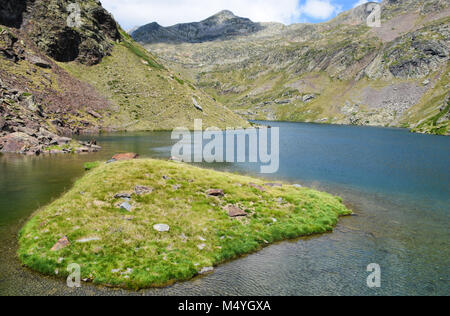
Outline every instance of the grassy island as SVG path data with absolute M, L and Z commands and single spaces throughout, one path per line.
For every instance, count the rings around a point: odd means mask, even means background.
M 134 289 L 165 286 L 178 281 L 188 280 L 199 274 L 211 272 L 216 265 L 260 249 L 274 242 L 303 236 L 331 231 L 338 221 L 339 216 L 352 214 L 338 197 L 306 188 L 280 183 L 266 183 L 260 179 L 203 169 L 181 163 L 146 159 L 101 164 L 76 182 L 73 188 L 59 199 L 37 212 L 19 233 L 19 259 L 27 266 L 44 274 L 68 277 L 67 266 L 73 263 L 80 264 L 82 280 L 104 285 Z

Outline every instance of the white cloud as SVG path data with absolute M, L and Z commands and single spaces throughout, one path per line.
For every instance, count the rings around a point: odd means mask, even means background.
M 200 21 L 222 10 L 230 10 L 239 16 L 246 17 L 258 22 L 281 22 L 287 24 L 294 22 L 300 19 L 301 14 L 299 0 L 208 0 L 210 1 L 201 0 L 101 0 L 103 6 L 114 15 L 124 28 L 129 28 L 146 24 L 155 21 L 164 26 L 187 22 Z M 328 2 L 329 1 L 322 0 L 318 2 Z M 317 0 L 311 2 L 317 2 Z
M 359 1 L 355 3 L 353 7 L 355 8 L 355 7 L 359 6 L 368 2 L 379 2 L 379 0 L 359 0 Z
M 329 0 L 306 0 L 306 2 L 300 9 L 301 13 L 312 18 L 317 19 L 323 20 L 327 19 L 331 17 L 335 14 L 341 11 L 342 7 L 333 3 Z

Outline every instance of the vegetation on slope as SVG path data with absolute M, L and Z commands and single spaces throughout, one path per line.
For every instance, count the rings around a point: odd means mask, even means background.
M 184 127 L 193 128 L 194 119 L 203 119 L 204 127 L 213 126 L 221 128 L 232 127 L 247 127 L 248 123 L 237 115 L 214 100 L 201 90 L 187 84 L 173 73 L 160 64 L 155 57 L 125 35 L 123 41 L 115 45 L 110 56 L 104 58 L 97 66 L 85 66 L 75 63 L 59 64 L 70 73 L 79 79 L 91 84 L 115 105 L 105 119 L 105 125 L 110 128 L 118 130 L 170 130 L 176 127 Z M 193 98 L 203 107 L 203 112 L 195 107 Z
M 262 180 L 204 169 L 178 163 L 154 160 L 135 160 L 101 165 L 88 172 L 86 176 L 75 183 L 74 187 L 62 197 L 36 213 L 21 231 L 19 257 L 26 266 L 48 275 L 68 276 L 67 266 L 72 263 L 80 264 L 82 278 L 100 284 L 137 289 L 147 287 L 167 285 L 177 281 L 187 280 L 219 264 L 257 250 L 271 243 L 285 239 L 331 231 L 338 221 L 338 216 L 351 214 L 339 198 L 306 188 L 299 188 L 285 184 L 281 187 L 265 185 Z M 234 218 L 227 213 L 228 206 L 237 206 L 248 215 Z M 51 251 L 52 246 L 65 235 L 71 244 L 57 251 Z M 119 207 L 123 200 L 124 193 L 130 194 L 130 212 Z M 206 193 L 210 189 L 223 189 L 225 196 L 210 196 Z M 171 229 L 167 232 L 160 232 L 154 229 L 155 224 L 166 224 Z M 145 187 L 143 195 L 136 194 L 136 186 Z

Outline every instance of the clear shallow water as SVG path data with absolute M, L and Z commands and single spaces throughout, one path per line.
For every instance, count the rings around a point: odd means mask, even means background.
M 70 187 L 74 180 L 83 175 L 83 163 L 87 161 L 105 160 L 118 152 L 136 151 L 145 157 L 168 158 L 171 147 L 170 133 L 115 134 L 96 137 L 103 149 L 100 153 L 75 156 L 27 157 L 15 155 L 0 155 L 0 238 L 2 255 L 0 259 L 0 294 L 91 294 L 114 295 L 118 294 L 143 295 L 179 294 L 184 295 L 354 295 L 416 295 L 450 295 L 449 211 L 450 207 L 450 138 L 411 134 L 407 130 L 269 122 L 271 126 L 280 126 L 280 169 L 277 174 L 266 177 L 304 184 L 342 196 L 358 216 L 343 218 L 334 233 L 273 245 L 257 253 L 218 267 L 214 274 L 167 288 L 142 291 L 138 293 L 108 289 L 86 285 L 80 290 L 69 290 L 62 281 L 41 276 L 22 268 L 14 257 L 16 232 L 34 210 L 55 198 Z M 382 287 L 376 290 L 366 287 L 366 266 L 371 263 L 379 263 L 382 270 Z M 258 175 L 259 166 L 254 164 L 215 164 L 204 166 L 223 170 Z

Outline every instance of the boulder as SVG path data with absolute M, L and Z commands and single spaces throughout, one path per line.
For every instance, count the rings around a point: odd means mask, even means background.
M 139 157 L 139 155 L 135 153 L 120 153 L 122 154 L 117 154 L 111 158 L 117 161 L 130 160 L 135 159 Z
M 102 118 L 102 115 L 101 115 L 95 111 L 91 110 L 88 110 L 87 113 L 93 117 L 98 119 Z
M 32 64 L 45 69 L 49 69 L 52 68 L 50 63 L 49 63 L 40 57 L 35 55 L 30 55 L 30 54 L 26 56 L 26 60 L 27 60 Z
M 119 199 L 131 199 L 131 194 L 127 193 L 118 193 L 116 194 L 115 194 L 114 198 Z
M 229 217 L 243 217 L 248 215 L 247 213 L 238 207 L 233 205 L 225 207 L 227 212 L 228 212 Z
M 65 248 L 71 244 L 67 237 L 65 236 L 58 240 L 58 241 L 51 249 L 52 252 L 58 251 L 64 248 Z
M 72 140 L 71 138 L 65 137 L 60 137 L 56 139 L 56 140 L 59 146 L 60 145 L 64 145 L 69 144 Z
M 125 210 L 129 212 L 133 211 L 132 210 L 132 207 L 130 203 L 129 202 L 125 202 L 121 204 L 120 207 L 120 208 Z
M 200 272 L 199 270 L 199 274 L 202 275 L 210 273 L 214 271 L 214 268 L 212 267 L 204 267 Z
M 200 111 L 203 112 L 203 108 L 200 106 L 195 98 L 192 98 L 193 102 L 195 108 Z
M 34 147 L 36 147 L 39 145 L 39 141 L 35 138 L 22 132 L 16 132 L 8 135 L 0 139 L 0 147 L 2 147 L 2 152 L 6 152 L 15 153 L 25 152 Z
M 206 195 L 213 196 L 223 197 L 225 194 L 223 190 L 219 189 L 211 189 L 206 192 L 208 194 Z
M 307 94 L 309 95 L 304 95 L 303 98 L 303 102 L 307 102 L 310 101 L 315 98 L 315 95 L 313 94 Z
M 163 224 L 155 224 L 153 227 L 156 231 L 161 232 L 168 232 L 170 229 L 169 225 Z
M 153 191 L 153 189 L 145 186 L 136 186 L 134 190 L 134 192 L 138 195 L 142 195 L 151 194 Z

